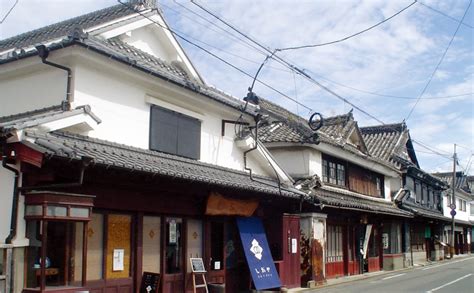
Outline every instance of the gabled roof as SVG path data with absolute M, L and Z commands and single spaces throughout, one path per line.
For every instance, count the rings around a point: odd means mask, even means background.
M 271 178 L 259 176 L 253 176 L 258 180 L 251 180 L 248 173 L 177 156 L 128 146 L 94 138 L 63 132 L 47 133 L 25 130 L 26 144 L 50 158 L 65 158 L 75 160 L 79 160 L 84 156 L 92 158 L 96 166 L 109 168 L 109 167 L 143 172 L 161 176 L 175 178 L 212 185 L 279 196 L 279 189 L 277 183 Z M 306 194 L 295 189 L 281 187 L 281 196 L 295 198 L 307 197 Z
M 117 5 L 113 6 L 76 17 L 50 25 L 18 35 L 0 41 L 0 51 L 3 51 L 14 48 L 22 48 L 45 42 L 50 40 L 67 36 L 71 31 L 78 27 L 85 29 L 91 27 L 107 23 L 107 22 L 136 13 L 134 11 L 122 4 Z
M 78 107 L 72 110 L 64 110 L 61 105 L 20 113 L 13 115 L 8 116 L 0 117 L 0 135 L 4 134 L 13 130 L 21 130 L 37 126 L 42 124 L 77 115 L 83 114 L 87 114 L 97 123 L 101 123 L 101 121 L 91 110 L 90 106 L 86 105 Z
M 419 166 L 417 160 L 406 124 L 403 122 L 401 123 L 389 124 L 365 127 L 360 128 L 365 141 L 371 155 L 379 158 L 397 166 L 401 164 L 409 164 Z
M 307 120 L 300 116 L 295 114 L 280 106 L 265 99 L 261 98 L 259 105 L 262 113 L 269 115 L 273 123 L 267 126 L 261 128 L 261 140 L 264 142 L 289 142 L 312 143 L 311 138 L 314 132 L 309 128 Z M 331 140 L 344 144 L 354 129 L 357 125 L 353 118 L 352 111 L 346 114 L 330 117 L 325 117 L 323 125 L 318 131 L 318 134 L 322 134 L 322 141 Z
M 456 189 L 461 190 L 465 192 L 470 193 L 472 192 L 471 188 L 472 188 L 469 184 L 469 178 L 461 171 L 457 172 L 456 173 Z M 453 178 L 453 172 L 438 172 L 436 173 L 432 173 L 432 175 L 440 179 L 446 183 L 450 186 L 452 186 Z

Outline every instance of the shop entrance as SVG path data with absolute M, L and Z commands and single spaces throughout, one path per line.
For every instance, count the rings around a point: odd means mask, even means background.
M 163 292 L 184 292 L 184 272 L 183 241 L 184 241 L 183 237 L 184 227 L 182 218 L 165 218 L 164 229 L 165 234 L 164 241 L 164 261 L 163 268 L 164 266 L 163 285 Z

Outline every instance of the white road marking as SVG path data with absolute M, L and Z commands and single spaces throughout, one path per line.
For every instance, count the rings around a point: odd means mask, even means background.
M 468 257 L 470 258 L 466 258 L 461 260 L 448 262 L 443 264 L 437 265 L 426 267 L 420 270 L 427 270 L 439 267 L 446 265 L 462 262 L 468 260 L 473 259 L 474 257 Z
M 382 280 L 386 280 L 402 276 L 406 274 L 407 273 L 403 273 L 395 275 L 394 275 L 383 278 Z
M 455 283 L 456 282 L 457 282 L 470 276 L 474 274 L 471 273 L 469 274 L 468 274 L 464 276 L 452 281 L 441 286 L 435 288 L 428 291 L 426 291 L 426 293 L 430 293 L 438 290 Z

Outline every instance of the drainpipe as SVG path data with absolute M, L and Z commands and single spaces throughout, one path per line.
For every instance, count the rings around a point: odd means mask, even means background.
M 67 84 L 66 95 L 65 100 L 61 103 L 63 111 L 67 111 L 71 110 L 71 89 L 72 71 L 71 69 L 65 66 L 51 62 L 46 60 L 49 55 L 49 51 L 45 45 L 39 45 L 35 47 L 38 52 L 38 56 L 41 58 L 42 62 L 43 63 L 50 66 L 58 68 L 67 72 Z
M 248 171 L 249 171 L 249 175 L 251 180 L 254 181 L 254 179 L 252 175 L 252 169 L 248 167 L 247 166 L 247 154 L 257 149 L 258 145 L 257 143 L 258 137 L 258 123 L 261 117 L 260 114 L 258 114 L 254 117 L 255 121 L 255 138 L 254 136 L 255 143 L 253 147 L 248 150 L 245 151 L 243 155 L 244 155 L 244 169 Z
M 19 195 L 18 183 L 19 181 L 19 171 L 14 168 L 10 167 L 12 166 L 7 165 L 7 159 L 6 155 L 2 155 L 2 167 L 14 173 L 15 176 L 14 181 L 13 199 L 12 206 L 11 222 L 10 226 L 10 230 L 9 234 L 5 240 L 6 245 L 7 244 L 12 244 L 12 239 L 16 236 L 17 220 L 18 205 Z

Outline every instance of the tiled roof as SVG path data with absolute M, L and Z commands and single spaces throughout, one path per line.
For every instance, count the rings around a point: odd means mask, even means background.
M 146 150 L 79 135 L 61 132 L 53 132 L 48 134 L 32 131 L 26 131 L 25 134 L 29 139 L 34 141 L 32 147 L 48 156 L 74 159 L 79 160 L 84 156 L 93 158 L 95 166 L 110 167 L 138 171 L 163 176 L 234 189 L 274 195 L 280 195 L 277 183 L 271 178 L 259 176 L 253 176 L 258 180 L 251 180 L 247 173 L 202 162 L 159 152 Z M 293 188 L 281 188 L 281 195 L 285 197 L 294 198 L 306 197 L 307 195 Z
M 313 193 L 315 197 L 319 203 L 323 204 L 329 207 L 345 209 L 352 210 L 356 210 L 368 212 L 376 214 L 385 214 L 406 217 L 410 217 L 414 216 L 411 213 L 401 209 L 396 206 L 393 202 L 377 200 L 365 199 L 367 198 L 353 196 L 349 194 L 345 194 L 344 192 L 338 192 L 331 190 L 325 189 L 324 187 L 316 189 Z
M 403 201 L 400 205 L 400 207 L 416 215 L 421 217 L 439 220 L 447 221 L 450 219 L 447 217 L 445 217 L 441 211 L 436 211 L 431 209 L 425 208 L 419 205 L 415 204 L 413 204 L 409 201 Z
M 153 75 L 176 84 L 187 89 L 201 94 L 211 99 L 231 107 L 240 111 L 243 107 L 243 102 L 238 99 L 215 88 L 199 83 L 197 83 L 188 78 L 186 73 L 181 69 L 158 58 L 128 45 L 117 39 L 107 40 L 92 36 L 88 36 L 83 39 L 68 37 L 57 43 L 52 44 L 47 48 L 51 51 L 57 50 L 76 45 L 84 47 L 90 50 L 106 56 L 112 59 L 126 64 L 137 69 Z M 36 55 L 37 55 L 36 49 L 32 51 L 5 58 L 0 57 L 0 65 L 6 63 Z M 251 115 L 255 114 L 255 107 L 247 107 L 246 112 Z
M 63 110 L 61 105 L 20 113 L 13 115 L 8 116 L 0 117 L 0 134 L 8 132 L 14 129 L 16 130 L 20 130 L 29 128 L 60 119 L 77 115 L 82 114 L 87 114 L 98 123 L 101 123 L 101 121 L 91 110 L 90 106 L 86 105 L 77 107 L 76 109 L 70 110 Z
M 0 51 L 6 50 L 12 48 L 21 48 L 33 45 L 57 38 L 60 38 L 66 36 L 74 29 L 78 27 L 87 28 L 95 26 L 129 15 L 136 13 L 129 8 L 121 4 L 110 7 L 73 18 L 34 30 L 6 39 L 0 41 Z
M 464 191 L 470 193 L 471 191 L 468 178 L 463 172 L 456 172 L 456 188 Z M 451 172 L 439 172 L 430 174 L 440 179 L 444 182 L 448 184 L 450 186 L 452 186 L 453 178 L 453 173 Z
M 400 123 L 396 124 L 382 125 L 379 126 L 363 127 L 360 128 L 362 134 L 365 142 L 371 155 L 377 157 L 386 161 L 392 161 L 392 156 L 395 154 L 403 156 L 403 145 L 406 139 L 406 132 L 405 134 L 406 127 L 404 123 Z
M 148 65 L 161 70 L 166 71 L 183 79 L 188 79 L 187 73 L 183 70 L 166 62 L 159 58 L 145 52 L 122 41 L 118 38 L 112 38 L 107 40 L 102 41 L 102 43 L 105 43 L 109 45 L 117 51 L 129 57 L 130 59 L 140 63 Z M 98 39 L 97 42 L 100 42 Z
M 259 105 L 262 112 L 271 116 L 276 122 L 268 126 L 261 128 L 261 139 L 265 142 L 308 142 L 308 138 L 314 133 L 308 126 L 308 121 L 302 117 L 291 112 L 284 108 L 265 99 L 260 99 Z M 350 131 L 355 124 L 353 117 L 352 112 L 342 115 L 324 118 L 323 126 L 317 132 L 329 138 L 336 139 L 345 139 L 350 133 Z

